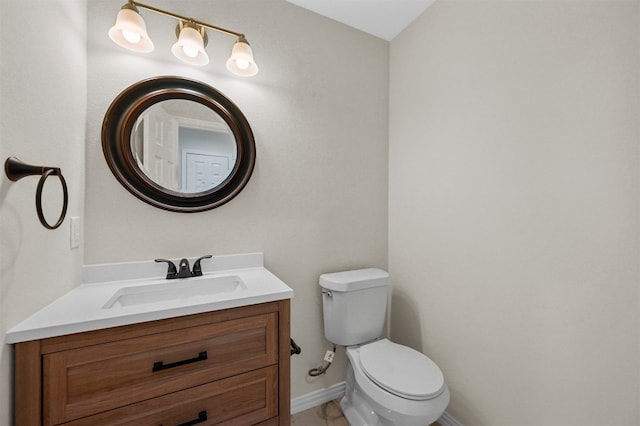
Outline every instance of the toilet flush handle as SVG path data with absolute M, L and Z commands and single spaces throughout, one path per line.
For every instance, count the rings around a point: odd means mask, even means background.
M 332 297 L 332 292 L 328 290 L 324 289 L 322 290 L 322 294 L 329 296 L 327 297 Z

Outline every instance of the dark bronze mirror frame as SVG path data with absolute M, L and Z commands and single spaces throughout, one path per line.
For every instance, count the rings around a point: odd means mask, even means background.
M 166 210 L 178 212 L 199 212 L 219 207 L 232 199 L 245 187 L 251 176 L 255 164 L 256 154 L 254 137 L 246 117 L 234 103 L 217 90 L 201 82 L 179 77 L 156 77 L 135 83 L 117 96 L 108 109 L 103 122 L 102 131 L 102 147 L 107 164 L 118 181 L 132 194 L 143 201 L 152 205 Z M 138 166 L 131 150 L 130 139 L 136 120 L 148 108 L 156 103 L 172 99 L 182 99 L 197 102 L 213 110 L 227 123 L 235 138 L 237 150 L 237 158 L 234 168 L 226 179 L 219 185 L 209 190 L 195 193 L 181 193 L 162 187 L 146 176 Z

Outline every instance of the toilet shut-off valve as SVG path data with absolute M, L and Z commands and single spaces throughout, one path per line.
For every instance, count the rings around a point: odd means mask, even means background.
M 332 350 L 327 350 L 324 357 L 325 364 L 316 368 L 314 368 L 308 371 L 308 375 L 313 377 L 318 376 L 325 374 L 331 365 L 335 356 L 336 346 L 334 346 Z

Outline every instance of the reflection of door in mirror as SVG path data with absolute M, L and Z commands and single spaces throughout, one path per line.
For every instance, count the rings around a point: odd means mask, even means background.
M 209 190 L 216 187 L 225 181 L 231 172 L 235 164 L 237 150 L 234 137 L 228 126 L 212 122 L 199 123 L 195 120 L 186 121 L 179 117 L 179 149 L 181 153 L 182 161 L 181 168 L 182 172 L 181 187 L 181 192 L 191 193 Z
M 179 191 L 179 184 L 178 167 L 179 163 L 178 122 L 158 103 L 147 109 L 139 119 L 142 123 L 138 130 L 142 132 L 141 138 L 136 134 L 132 141 L 137 141 L 138 149 L 134 149 L 140 167 L 150 179 L 161 186 L 171 190 Z M 143 140 L 140 145 L 139 139 Z
M 183 192 L 200 192 L 217 186 L 224 181 L 229 172 L 229 157 L 225 156 L 213 155 L 206 153 L 202 153 L 183 151 L 185 158 L 185 175 Z

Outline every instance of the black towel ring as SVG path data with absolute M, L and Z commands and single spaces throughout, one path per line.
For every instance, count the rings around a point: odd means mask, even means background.
M 46 228 L 52 230 L 58 228 L 63 222 L 66 215 L 68 204 L 68 192 L 66 182 L 63 176 L 60 168 L 41 166 L 35 166 L 24 163 L 14 157 L 9 157 L 5 162 L 5 172 L 8 178 L 12 181 L 16 181 L 26 176 L 35 175 L 42 175 L 37 186 L 35 199 L 37 215 L 42 225 Z M 47 222 L 42 209 L 42 192 L 46 179 L 51 175 L 55 175 L 59 178 L 63 192 L 63 204 L 61 213 L 56 223 L 52 226 Z

